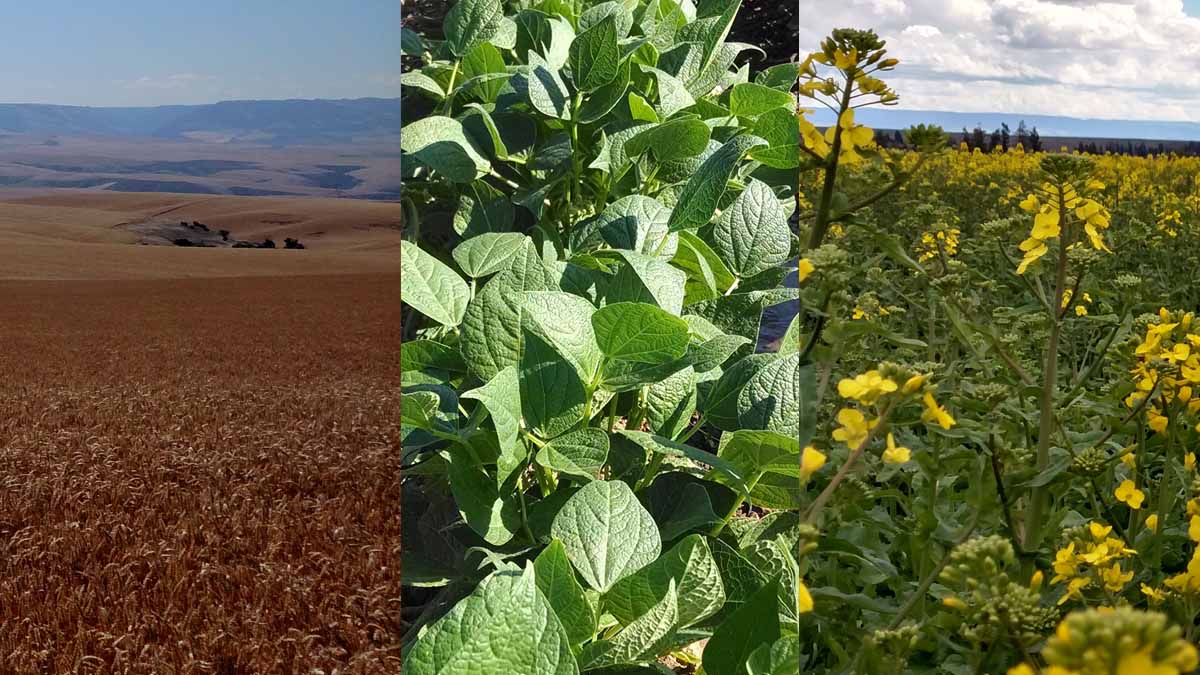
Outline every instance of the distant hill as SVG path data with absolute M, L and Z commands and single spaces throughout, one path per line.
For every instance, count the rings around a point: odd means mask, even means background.
M 1041 136 L 1098 139 L 1132 139 L 1190 141 L 1200 140 L 1200 122 L 1186 122 L 1090 119 L 1059 116 L 1007 113 L 968 113 L 941 111 L 902 110 L 873 107 L 856 110 L 856 121 L 874 128 L 889 129 L 902 129 L 920 123 L 939 125 L 949 132 L 959 132 L 962 128 L 972 129 L 979 126 L 990 132 L 1006 122 L 1014 135 L 1021 120 L 1030 130 L 1035 126 Z M 814 123 L 824 126 L 832 122 L 834 114 L 819 108 L 810 116 Z
M 400 99 L 359 98 L 334 100 L 313 99 L 226 101 L 202 105 L 106 108 L 36 104 L 0 104 L 0 134 L 131 137 L 230 143 L 247 142 L 280 146 L 310 144 L 345 143 L 398 135 L 400 126 Z

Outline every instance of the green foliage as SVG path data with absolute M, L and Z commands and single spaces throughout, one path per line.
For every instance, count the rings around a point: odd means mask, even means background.
M 422 324 L 402 347 L 404 488 L 442 497 L 413 513 L 412 531 L 436 530 L 464 560 L 451 564 L 407 540 L 404 559 L 420 565 L 422 589 L 435 594 L 405 640 L 406 663 L 415 673 L 665 672 L 658 661 L 670 653 L 697 664 L 706 637 L 721 645 L 712 673 L 787 673 L 800 656 L 777 642 L 794 627 L 798 568 L 788 548 L 795 538 L 779 528 L 748 536 L 738 524 L 747 503 L 763 517 L 766 504 L 796 518 L 799 505 L 771 476 L 797 481 L 795 429 L 815 420 L 812 367 L 799 353 L 754 355 L 764 308 L 799 297 L 779 284 L 795 263 L 795 237 L 787 226 L 799 187 L 793 65 L 766 70 L 753 81 L 733 60 L 749 46 L 725 43 L 739 1 L 652 0 L 595 2 L 462 0 L 447 15 L 444 42 L 410 35 L 405 54 L 420 53 L 421 68 L 405 75 L 404 179 L 406 223 L 402 297 Z M 741 645 L 744 623 L 762 618 L 768 629 Z

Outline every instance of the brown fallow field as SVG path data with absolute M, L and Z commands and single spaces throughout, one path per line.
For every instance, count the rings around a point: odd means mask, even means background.
M 44 195 L 0 194 L 0 673 L 394 673 L 399 671 L 398 461 L 398 210 L 396 205 L 353 201 L 58 192 Z M 243 238 L 298 236 L 310 247 L 305 251 L 202 249 L 138 245 L 121 225 L 159 216 L 210 223 Z

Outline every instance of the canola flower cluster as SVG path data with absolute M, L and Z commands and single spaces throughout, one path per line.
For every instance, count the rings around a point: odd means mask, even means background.
M 1178 311 L 1173 312 L 1161 307 L 1155 321 L 1145 327 L 1145 336 L 1134 349 L 1134 364 L 1130 371 L 1136 388 L 1124 401 L 1130 409 L 1146 402 L 1145 412 L 1149 428 L 1158 433 L 1166 433 L 1172 419 L 1195 417 L 1200 410 L 1200 333 L 1194 332 L 1194 313 Z M 1200 432 L 1200 423 L 1195 429 Z
M 1094 584 L 1111 593 L 1120 593 L 1134 576 L 1128 565 L 1123 570 L 1121 561 L 1137 554 L 1136 550 L 1131 548 L 1120 538 L 1111 536 L 1112 526 L 1093 521 L 1086 527 L 1067 531 L 1065 535 L 1069 542 L 1066 547 L 1057 550 L 1053 566 L 1055 575 L 1051 580 L 1051 584 L 1067 583 L 1066 593 L 1057 601 L 1060 606 L 1073 598 L 1082 598 L 1082 590 Z
M 1104 240 L 1102 233 L 1110 225 L 1110 215 L 1107 209 L 1092 198 L 1081 196 L 1073 184 L 1064 182 L 1057 185 L 1044 182 L 1039 193 L 1030 193 L 1019 205 L 1021 209 L 1035 214 L 1033 226 L 1028 238 L 1020 243 L 1019 247 L 1024 255 L 1017 269 L 1017 274 L 1024 274 L 1030 265 L 1036 262 L 1049 251 L 1048 243 L 1061 237 L 1064 228 L 1074 225 L 1081 225 L 1092 247 L 1097 250 L 1112 252 Z M 1093 192 L 1104 189 L 1104 184 L 1096 180 L 1087 182 L 1086 190 Z M 1080 242 L 1070 241 L 1067 247 L 1078 246 Z

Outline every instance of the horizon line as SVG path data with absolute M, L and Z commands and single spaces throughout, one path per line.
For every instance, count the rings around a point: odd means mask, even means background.
M 0 106 L 30 106 L 66 108 L 108 109 L 112 110 L 187 107 L 194 107 L 230 103 L 271 102 L 354 101 L 374 100 L 383 101 L 400 101 L 402 97 L 359 96 L 361 97 L 341 97 L 337 98 L 319 97 L 264 98 L 224 99 L 202 103 L 188 103 L 145 105 L 94 105 L 33 102 L 26 101 L 18 102 L 0 101 Z
M 961 115 L 998 116 L 1025 117 L 1044 117 L 1091 122 L 1115 122 L 1128 123 L 1200 125 L 1200 120 L 1179 120 L 1093 117 L 1076 117 L 1070 115 L 1043 113 L 988 111 L 961 111 L 941 109 L 903 108 L 887 106 L 863 112 L 931 113 Z M 818 108 L 809 110 L 818 114 L 831 115 L 828 110 Z

